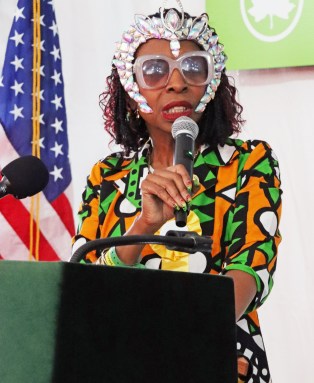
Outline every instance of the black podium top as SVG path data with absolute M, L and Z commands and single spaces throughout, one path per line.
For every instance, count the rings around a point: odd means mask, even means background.
M 61 383 L 73 382 L 140 383 L 206 383 L 237 383 L 236 344 L 233 281 L 228 277 L 179 272 L 108 267 L 94 265 L 9 262 L 0 262 L 0 295 L 4 296 L 3 287 L 6 292 L 6 299 L 0 303 L 1 315 L 6 314 L 12 317 L 16 310 L 15 327 L 1 320 L 0 335 L 5 331 L 7 342 L 0 344 L 0 355 L 5 357 L 7 364 L 4 383 L 10 383 L 9 372 L 11 368 L 11 378 L 21 359 L 24 366 L 33 365 L 51 374 L 51 380 L 39 378 L 44 374 L 36 374 L 36 367 L 31 379 L 32 383 L 51 381 Z M 8 342 L 9 338 L 14 342 L 26 336 L 20 327 L 30 325 L 31 317 L 33 321 L 31 341 L 34 352 L 30 352 L 27 338 L 16 347 Z M 50 339 L 42 336 L 45 327 L 52 332 Z M 50 359 L 52 366 L 46 366 Z M 29 374 L 23 381 L 29 381 Z

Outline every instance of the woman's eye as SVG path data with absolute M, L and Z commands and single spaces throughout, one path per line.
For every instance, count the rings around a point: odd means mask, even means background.
M 206 80 L 208 72 L 208 67 L 207 63 L 205 59 L 201 57 L 196 57 L 192 58 L 189 58 L 183 61 L 182 64 L 182 70 L 183 72 L 189 79 L 196 78 L 198 82 L 202 82 Z
M 157 75 L 164 76 L 166 73 L 167 75 L 168 65 L 162 60 L 149 60 L 151 61 L 146 61 L 143 65 L 143 73 L 146 75 L 152 75 L 159 76 Z

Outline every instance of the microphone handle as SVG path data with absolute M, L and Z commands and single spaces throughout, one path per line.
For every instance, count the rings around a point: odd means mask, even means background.
M 175 142 L 174 165 L 181 164 L 185 167 L 188 172 L 191 179 L 192 179 L 193 175 L 194 154 L 195 142 L 193 138 L 190 134 L 185 133 L 181 133 L 176 137 Z M 189 215 L 189 210 L 185 211 L 182 209 L 178 210 L 175 210 L 175 219 L 177 227 L 182 227 L 186 226 L 187 219 L 188 213 Z

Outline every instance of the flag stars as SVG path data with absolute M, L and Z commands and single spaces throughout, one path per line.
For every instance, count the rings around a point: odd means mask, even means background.
M 61 60 L 60 53 L 60 49 L 58 49 L 54 44 L 53 49 L 54 50 L 49 53 L 54 56 L 54 61 L 57 61 L 58 59 Z
M 45 41 L 46 40 L 41 40 L 40 45 L 40 47 L 41 51 L 45 51 L 45 49 L 43 45 L 44 45 Z
M 9 88 L 15 91 L 15 95 L 16 97 L 19 93 L 24 94 L 24 90 L 23 92 L 22 87 L 24 84 L 25 83 L 18 83 L 15 79 L 14 84 L 14 85 Z
M 39 91 L 39 96 L 40 100 L 44 101 L 45 100 L 43 95 L 44 91 L 44 89 L 43 89 Z M 38 92 L 36 92 L 37 94 L 38 97 Z
M 55 158 L 59 157 L 57 156 L 59 155 L 63 155 L 64 153 L 62 152 L 62 148 L 63 144 L 61 144 L 59 145 L 55 140 L 55 143 L 54 147 L 53 147 L 49 149 L 55 153 Z
M 46 26 L 44 22 L 43 21 L 43 17 L 44 19 L 45 15 L 41 15 L 39 19 L 39 22 L 41 26 Z M 31 19 L 32 22 L 34 22 L 34 19 Z
M 49 6 L 50 4 L 54 12 L 55 10 L 54 4 L 53 0 L 51 0 L 48 2 Z
M 54 178 L 54 182 L 55 182 L 59 179 L 63 179 L 63 177 L 61 173 L 62 173 L 63 169 L 64 168 L 58 168 L 55 164 L 54 166 L 54 170 L 50 172 L 51 176 L 52 174 Z
M 35 44 L 38 46 L 39 45 L 40 49 L 40 50 L 44 52 L 45 50 L 44 46 L 45 40 L 41 40 L 40 43 L 40 44 Z M 36 45 L 32 44 L 33 47 Z
M 37 98 L 38 97 L 41 98 L 39 99 L 43 101 L 45 100 L 43 95 L 44 89 L 40 90 L 38 93 L 38 90 L 35 94 Z M 34 94 L 35 93 L 32 93 L 32 97 Z
M 9 63 L 13 65 L 14 65 L 15 69 L 15 72 L 19 71 L 17 70 L 20 69 L 24 69 L 24 65 L 23 67 L 22 62 L 25 59 L 23 58 L 18 58 L 15 54 L 15 56 L 14 60 Z
M 55 22 L 55 20 L 53 20 L 52 25 L 48 28 L 52 30 L 54 38 L 58 33 L 58 31 L 57 24 Z
M 22 107 L 20 108 L 19 109 L 15 103 L 14 108 L 14 109 L 9 112 L 14 115 L 14 121 L 15 121 L 19 118 L 24 118 L 24 114 L 23 116 L 22 111 L 24 108 Z
M 17 7 L 15 14 L 15 21 L 16 21 L 20 20 L 18 19 L 21 18 L 25 19 L 25 17 L 23 13 L 23 12 L 25 8 L 26 7 L 20 8 Z
M 44 70 L 44 65 L 40 66 L 40 70 L 39 68 L 40 74 L 41 76 L 45 77 Z M 31 70 L 34 71 L 35 71 L 35 73 L 39 70 L 36 68 Z
M 46 25 L 43 20 L 43 19 L 45 16 L 46 15 L 41 15 L 40 18 L 40 25 L 42 26 L 46 26 Z
M 36 145 L 36 146 L 38 145 L 41 149 L 45 149 L 44 143 L 43 142 L 45 138 L 46 137 L 43 137 L 39 138 L 39 140 L 31 141 L 32 145 Z
M 37 121 L 39 120 L 39 123 L 43 125 L 45 125 L 45 123 L 43 119 L 44 115 L 45 114 L 41 114 L 38 119 L 38 116 L 37 116 L 31 119 Z
M 60 78 L 61 76 L 61 72 L 57 72 L 54 68 L 54 75 L 50 77 L 54 80 L 55 84 L 55 86 L 58 84 L 62 84 L 62 82 Z
M 45 100 L 43 95 L 44 91 L 44 89 L 43 89 L 39 91 L 39 96 L 40 100 L 44 101 Z
M 58 108 L 63 108 L 62 103 L 61 105 L 62 99 L 61 95 L 59 98 L 56 94 L 54 100 L 51 101 L 51 104 L 52 102 L 55 106 L 56 110 L 60 109 Z
M 9 38 L 11 39 L 9 40 L 13 40 L 15 43 L 15 47 L 16 47 L 20 44 L 24 44 L 24 40 L 23 42 L 22 38 L 24 35 L 24 33 L 18 34 L 18 33 L 15 29 L 14 34 L 14 36 Z
M 63 121 L 61 119 L 59 122 L 58 118 L 55 118 L 55 122 L 52 124 L 51 125 L 55 130 L 56 135 L 59 131 L 63 131 L 62 125 Z
M 0 79 L 0 87 L 4 87 L 3 80 L 3 76 L 1 76 Z

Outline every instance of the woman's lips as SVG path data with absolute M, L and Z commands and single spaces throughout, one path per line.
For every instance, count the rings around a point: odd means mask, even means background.
M 188 102 L 184 101 L 179 101 L 181 102 L 172 102 L 165 105 L 162 109 L 162 114 L 163 118 L 169 121 L 173 121 L 182 116 L 189 116 L 193 113 L 193 109 L 192 105 Z

